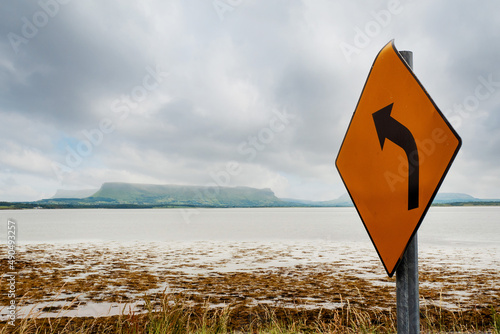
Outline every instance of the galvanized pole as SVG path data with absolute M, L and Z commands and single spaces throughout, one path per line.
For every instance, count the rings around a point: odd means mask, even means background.
M 418 245 L 417 232 L 410 241 L 410 242 L 396 271 L 396 288 L 398 327 L 398 334 L 413 334 L 420 333 L 420 314 L 418 296 Z M 413 69 L 413 52 L 409 51 L 400 51 L 401 55 L 408 65 Z
M 397 330 L 398 334 L 411 334 L 420 333 L 419 293 L 418 270 L 418 244 L 417 233 L 415 233 L 407 248 L 399 265 L 396 271 L 397 308 Z M 410 51 L 400 51 L 401 55 L 407 63 L 413 70 L 413 53 Z
M 398 334 L 412 334 L 419 333 L 420 322 L 419 315 L 418 267 L 418 246 L 417 235 L 415 234 L 406 251 L 401 262 L 398 267 L 396 273 L 397 305 L 397 330 Z

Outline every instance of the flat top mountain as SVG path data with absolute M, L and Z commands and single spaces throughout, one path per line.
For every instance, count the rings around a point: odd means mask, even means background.
M 102 185 L 100 189 L 71 190 L 60 190 L 50 199 L 38 201 L 42 204 L 61 204 L 77 206 L 121 206 L 126 205 L 148 207 L 154 206 L 159 207 L 255 207 L 345 207 L 354 206 L 347 193 L 334 200 L 324 201 L 316 201 L 282 198 L 277 198 L 270 188 L 261 189 L 246 187 L 191 186 L 181 185 L 163 185 L 110 182 Z M 466 194 L 456 193 L 439 193 L 434 200 L 433 204 L 476 203 L 491 201 L 498 202 L 498 200 L 482 200 Z
M 82 205 L 140 205 L 163 206 L 195 206 L 218 207 L 246 207 L 283 206 L 283 202 L 275 196 L 271 189 L 260 189 L 245 187 L 194 186 L 174 185 L 138 184 L 130 183 L 104 183 L 101 188 L 85 198 L 73 197 L 80 200 L 72 202 Z M 59 199 L 53 198 L 52 201 L 61 202 L 69 198 Z

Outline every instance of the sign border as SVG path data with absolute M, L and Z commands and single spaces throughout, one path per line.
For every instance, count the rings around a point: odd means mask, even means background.
M 451 125 L 439 108 L 437 106 L 427 91 L 418 79 L 410 67 L 396 48 L 394 42 L 394 38 L 390 42 L 385 45 L 378 53 L 371 67 L 368 75 L 353 113 L 335 160 L 335 165 L 343 183 L 365 228 L 389 277 L 393 276 L 402 260 L 402 258 L 414 236 L 417 232 L 444 180 L 462 145 L 462 139 Z M 381 53 L 389 44 L 390 44 L 394 51 L 423 91 L 434 107 L 458 141 L 458 144 L 436 187 L 427 204 L 415 228 L 407 242 L 403 252 L 397 262 L 392 271 L 389 271 L 384 262 L 380 254 L 376 244 L 375 244 L 362 216 L 359 211 L 348 187 L 347 186 L 338 166 L 339 155 L 344 145 L 345 140 L 352 123 L 355 114 L 358 107 L 375 64 Z

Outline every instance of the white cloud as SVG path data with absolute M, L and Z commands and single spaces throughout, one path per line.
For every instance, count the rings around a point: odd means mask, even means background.
M 27 200 L 60 188 L 95 187 L 107 181 L 191 184 L 203 184 L 211 180 L 210 172 L 224 167 L 228 161 L 236 161 L 246 168 L 231 184 L 272 188 L 280 196 L 319 199 L 335 198 L 345 192 L 333 164 L 334 160 L 374 58 L 380 48 L 394 37 L 399 48 L 414 50 L 415 72 L 441 109 L 448 110 L 474 92 L 479 76 L 500 78 L 496 71 L 500 48 L 493 42 L 500 27 L 495 3 L 475 4 L 460 0 L 454 4 L 400 1 L 401 10 L 390 18 L 348 62 L 340 47 L 341 43 L 354 43 L 358 29 L 365 29 L 368 23 L 376 20 L 374 14 L 388 9 L 388 1 L 244 2 L 221 21 L 210 1 L 124 1 L 118 5 L 97 1 L 69 2 L 26 44 L 22 44 L 18 54 L 14 53 L 7 39 L 0 40 L 0 165 L 4 178 L 14 177 L 18 184 L 4 184 L 3 199 L 18 199 L 25 194 Z M 500 94 L 495 93 L 464 121 L 459 130 L 465 144 L 442 189 L 479 196 L 499 197 L 498 163 Z M 86 139 L 82 131 L 96 129 L 104 118 L 110 118 L 115 126 L 80 164 L 59 183 L 50 167 L 52 162 L 65 163 L 67 149 Z M 147 67 L 161 66 L 171 74 L 121 121 L 111 108 L 112 103 L 143 83 Z M 275 109 L 285 109 L 296 117 L 249 163 L 238 151 L 238 146 L 267 127 Z M 31 17 L 40 6 L 9 1 L 0 14 L 0 31 L 3 37 L 10 32 L 22 33 L 22 16 Z

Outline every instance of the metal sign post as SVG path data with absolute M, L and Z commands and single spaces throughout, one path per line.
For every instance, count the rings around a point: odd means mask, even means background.
M 420 332 L 419 295 L 418 268 L 418 242 L 416 231 L 410 242 L 396 271 L 397 308 L 397 329 L 398 333 L 405 333 L 414 334 Z M 410 51 L 400 51 L 401 55 L 407 63 L 413 70 L 413 53 Z
M 397 329 L 398 333 L 407 333 L 412 334 L 420 332 L 419 293 L 418 270 L 418 246 L 417 235 L 415 234 L 406 251 L 396 271 L 397 317 Z

